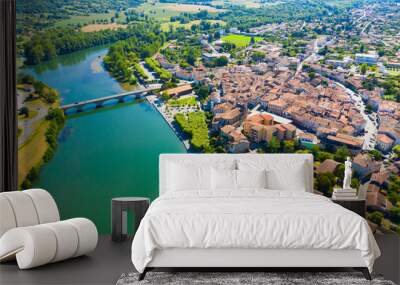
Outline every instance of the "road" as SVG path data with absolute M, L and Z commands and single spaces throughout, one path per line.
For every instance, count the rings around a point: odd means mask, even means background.
M 367 22 L 367 23 L 363 28 L 360 34 L 363 35 L 366 29 L 370 26 L 371 22 Z
M 319 50 L 318 43 L 318 38 L 314 40 L 313 47 L 311 54 L 306 58 L 298 64 L 296 72 L 296 76 L 302 71 L 303 65 L 303 64 L 314 60 Z
M 341 84 L 337 82 L 336 83 L 337 85 L 345 89 L 346 91 L 354 102 L 355 106 L 359 111 L 365 120 L 366 122 L 363 147 L 364 150 L 371 150 L 375 148 L 376 141 L 376 137 L 378 132 L 378 126 L 376 120 L 376 116 L 375 112 L 370 118 L 370 116 L 366 111 L 366 105 L 363 101 L 360 95 L 347 88 Z
M 139 64 L 147 75 L 148 77 L 148 79 L 146 81 L 152 82 L 156 80 L 154 74 L 150 71 L 149 71 L 145 65 L 145 62 L 143 61 L 142 60 Z
M 22 129 L 22 131 L 18 138 L 18 146 L 22 145 L 33 135 L 40 123 L 40 122 L 44 120 L 48 112 L 48 108 L 43 104 L 38 103 L 38 99 L 34 101 L 28 102 L 30 101 L 24 103 L 29 94 L 19 91 L 17 97 L 18 105 L 18 109 L 24 106 L 28 107 L 31 112 L 36 112 L 35 116 L 28 119 L 22 119 L 18 120 L 18 128 Z

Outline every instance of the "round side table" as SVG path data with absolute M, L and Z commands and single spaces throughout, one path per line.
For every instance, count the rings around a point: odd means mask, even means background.
M 112 241 L 122 241 L 126 239 L 127 235 L 127 211 L 130 211 L 134 214 L 135 218 L 134 226 L 136 231 L 150 204 L 150 200 L 148 198 L 140 197 L 121 197 L 117 198 L 113 198 L 111 202 L 112 214 Z

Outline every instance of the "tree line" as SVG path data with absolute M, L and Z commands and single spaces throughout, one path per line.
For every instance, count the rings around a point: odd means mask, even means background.
M 25 63 L 29 65 L 37 64 L 43 61 L 52 59 L 57 56 L 84 49 L 100 45 L 111 43 L 133 37 L 138 34 L 136 26 L 131 26 L 126 29 L 108 30 L 96 31 L 98 32 L 85 33 L 81 31 L 69 28 L 55 28 L 36 33 L 32 37 L 29 41 L 24 44 L 24 55 L 26 59 Z

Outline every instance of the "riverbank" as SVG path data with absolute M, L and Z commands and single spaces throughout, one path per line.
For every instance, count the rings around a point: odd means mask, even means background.
M 49 122 L 44 121 L 39 124 L 34 133 L 29 137 L 27 141 L 18 148 L 18 158 L 20 163 L 18 163 L 18 185 L 21 186 L 31 169 L 36 168 L 40 168 L 42 163 L 41 163 L 44 155 L 48 149 L 48 145 L 46 141 L 45 136 L 47 130 L 49 126 Z
M 174 118 L 173 118 L 169 116 L 168 115 L 166 111 L 165 105 L 161 105 L 156 103 L 157 100 L 159 100 L 157 96 L 155 95 L 150 95 L 145 97 L 148 102 L 157 110 L 164 120 L 172 130 L 184 146 L 187 151 L 189 151 L 190 147 L 190 143 L 189 139 L 185 138 L 185 135 L 175 123 L 174 125 Z
M 49 113 L 54 113 L 54 110 L 58 109 L 60 105 L 60 100 L 59 93 L 54 89 L 33 77 L 34 76 L 20 74 L 18 79 L 17 90 L 17 102 L 19 114 L 18 117 L 18 155 L 19 159 L 18 168 L 18 185 L 22 188 L 30 188 L 31 182 L 37 178 L 37 174 L 44 161 L 50 159 L 57 144 L 56 139 L 59 129 L 59 123 L 54 121 L 54 117 L 49 118 Z

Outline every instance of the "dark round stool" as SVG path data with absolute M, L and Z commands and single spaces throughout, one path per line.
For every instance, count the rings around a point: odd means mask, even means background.
M 117 198 L 113 198 L 111 203 L 112 213 L 112 241 L 122 241 L 126 239 L 127 235 L 127 210 L 131 211 L 135 217 L 135 231 L 138 229 L 139 225 L 147 210 L 150 204 L 150 200 L 148 198 L 140 197 L 121 197 Z

